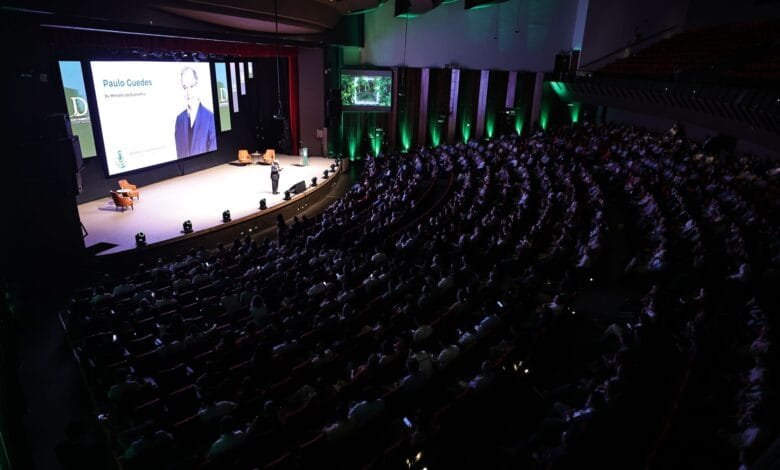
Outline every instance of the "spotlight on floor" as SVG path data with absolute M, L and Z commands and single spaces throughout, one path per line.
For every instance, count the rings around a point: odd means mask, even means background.
M 315 176 L 316 177 L 312 177 L 311 182 L 311 186 L 317 186 L 317 177 Z
M 329 171 L 327 169 L 323 171 L 323 179 L 327 179 L 329 175 Z
M 191 221 L 189 220 L 185 220 L 182 225 L 183 229 L 183 233 L 188 234 L 193 232 L 193 226 Z
M 226 223 L 231 221 L 231 215 L 229 210 L 225 210 L 222 214 L 222 217 L 223 223 Z
M 335 163 L 330 165 L 330 168 L 332 172 L 335 172 L 335 170 L 337 167 L 337 165 Z
M 286 200 L 286 201 L 291 199 L 291 195 L 289 190 L 288 190 L 284 192 L 284 200 Z
M 135 236 L 136 246 L 139 247 L 143 247 L 147 245 L 146 238 L 145 234 L 142 232 L 138 232 Z
M 265 198 L 261 198 L 259 202 L 259 210 L 263 210 L 267 209 L 267 203 Z

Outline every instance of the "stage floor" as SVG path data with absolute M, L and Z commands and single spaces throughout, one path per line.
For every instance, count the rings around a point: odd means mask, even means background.
M 333 163 L 332 159 L 321 157 L 310 157 L 308 167 L 299 166 L 302 157 L 276 154 L 283 170 L 280 174 L 279 194 L 273 195 L 271 191 L 270 165 L 234 166 L 226 163 L 209 169 L 159 182 L 151 185 L 139 187 L 140 199 L 134 200 L 135 208 L 117 211 L 110 197 L 78 205 L 80 219 L 88 233 L 84 241 L 87 248 L 100 244 L 115 245 L 97 254 L 111 254 L 135 248 L 135 233 L 144 232 L 148 244 L 171 239 L 182 235 L 182 223 L 186 220 L 191 220 L 195 232 L 222 224 L 222 212 L 229 208 L 233 220 L 257 213 L 260 199 L 265 198 L 269 208 L 283 202 L 284 192 L 299 181 L 305 181 L 308 189 L 315 175 L 321 183 L 323 171 Z

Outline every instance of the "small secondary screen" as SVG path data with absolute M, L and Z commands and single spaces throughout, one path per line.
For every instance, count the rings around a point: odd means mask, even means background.
M 341 87 L 341 102 L 343 111 L 363 111 L 386 112 L 390 111 L 392 106 L 392 71 L 386 70 L 342 70 L 340 83 Z

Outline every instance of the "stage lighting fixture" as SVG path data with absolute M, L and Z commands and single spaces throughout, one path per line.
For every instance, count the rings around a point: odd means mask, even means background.
M 143 232 L 139 232 L 135 235 L 135 239 L 137 247 L 141 247 L 146 246 L 146 237 L 144 233 Z
M 329 171 L 327 169 L 323 171 L 323 179 L 327 179 L 329 175 Z
M 259 202 L 259 210 L 263 210 L 267 209 L 267 203 L 265 198 L 261 198 Z
M 286 200 L 286 201 L 291 199 L 291 194 L 289 190 L 288 190 L 284 192 L 284 200 Z
M 311 186 L 317 186 L 317 177 L 315 176 L 316 177 L 312 177 L 311 182 Z
M 225 210 L 222 214 L 222 217 L 223 223 L 226 223 L 231 221 L 231 215 L 229 210 Z
M 331 164 L 330 167 L 331 171 L 335 172 L 336 166 L 335 162 L 334 164 Z
M 192 223 L 190 220 L 185 220 L 182 225 L 183 229 L 183 233 L 188 234 L 193 232 Z

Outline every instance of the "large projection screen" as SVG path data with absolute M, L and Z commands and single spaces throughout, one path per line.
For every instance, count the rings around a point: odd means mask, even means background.
M 217 150 L 210 63 L 127 61 L 91 61 L 91 68 L 109 176 Z

